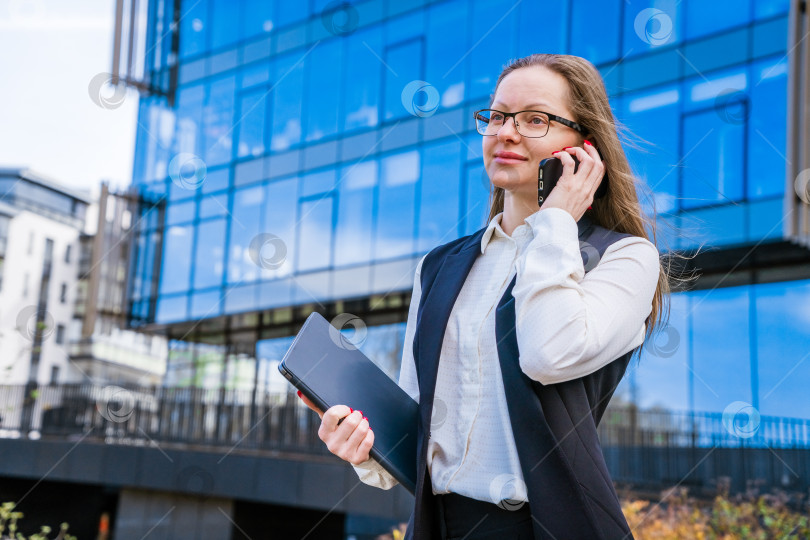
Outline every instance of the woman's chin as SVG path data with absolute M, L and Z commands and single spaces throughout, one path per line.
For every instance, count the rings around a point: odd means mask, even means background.
M 490 175 L 490 181 L 493 186 L 502 188 L 506 190 L 513 190 L 526 183 L 527 179 L 522 179 L 520 173 L 517 169 L 510 167 L 503 167 L 497 169 L 494 173 Z
M 514 193 L 527 192 L 532 192 L 536 193 L 537 187 L 536 185 L 529 186 L 527 182 L 519 179 L 511 180 L 513 179 L 500 179 L 496 178 L 491 180 L 492 186 L 503 189 L 506 191 Z

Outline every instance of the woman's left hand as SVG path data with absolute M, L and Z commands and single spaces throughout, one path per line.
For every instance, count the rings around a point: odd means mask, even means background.
M 603 163 L 595 147 L 586 141 L 584 147 L 570 147 L 553 153 L 552 157 L 560 159 L 563 164 L 563 174 L 544 202 L 540 210 L 552 207 L 564 209 L 572 215 L 575 221 L 579 221 L 593 201 L 594 195 L 603 177 L 605 168 Z M 576 173 L 574 173 L 575 162 L 571 155 L 575 155 L 580 162 Z

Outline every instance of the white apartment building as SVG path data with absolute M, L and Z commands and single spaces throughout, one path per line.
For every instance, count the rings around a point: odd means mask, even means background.
M 28 169 L 0 168 L 0 385 L 109 384 L 148 386 L 160 384 L 165 372 L 167 341 L 162 336 L 150 336 L 126 329 L 123 298 L 128 260 L 127 237 L 128 219 L 125 200 L 110 194 L 106 186 L 102 185 L 100 202 L 93 202 L 87 194 L 70 189 Z
M 68 351 L 78 279 L 79 239 L 85 220 L 86 211 L 91 202 L 87 195 L 59 186 L 52 181 L 25 169 L 0 169 L 0 381 L 8 386 L 35 382 L 40 385 L 53 383 L 80 382 L 82 374 L 71 366 Z

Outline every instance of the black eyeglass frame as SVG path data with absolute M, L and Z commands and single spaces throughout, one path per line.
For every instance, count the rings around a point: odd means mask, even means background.
M 577 123 L 556 115 L 544 111 L 534 110 L 525 110 L 512 113 L 508 113 L 503 111 L 492 109 L 481 109 L 474 112 L 474 120 L 476 124 L 476 131 L 483 136 L 496 136 L 498 133 L 490 134 L 481 133 L 478 129 L 478 117 L 480 112 L 487 111 L 493 111 L 504 115 L 504 126 L 510 116 L 513 119 L 517 132 L 522 136 L 530 138 L 541 138 L 547 135 L 548 129 L 544 135 L 538 136 L 533 136 L 525 135 L 519 131 L 519 125 L 517 122 L 516 115 L 526 112 L 532 112 L 544 114 L 549 118 L 549 121 L 553 121 L 571 128 L 579 132 L 584 136 L 588 136 L 588 130 Z M 487 124 L 490 122 L 487 119 Z

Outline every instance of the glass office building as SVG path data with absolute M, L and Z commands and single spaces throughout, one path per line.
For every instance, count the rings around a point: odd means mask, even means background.
M 510 59 L 538 52 L 577 54 L 591 60 L 603 74 L 615 116 L 636 138 L 625 147 L 640 180 L 654 195 L 643 206 L 658 211 L 660 252 L 704 247 L 713 257 L 692 291 L 673 294 L 670 324 L 632 367 L 615 400 L 633 401 L 641 407 L 720 412 L 737 400 L 751 404 L 764 415 L 810 418 L 810 401 L 803 399 L 810 366 L 810 285 L 807 250 L 786 239 L 785 220 L 793 190 L 786 183 L 790 12 L 790 1 L 604 0 L 562 2 L 375 0 L 355 3 L 198 0 L 150 0 L 142 76 L 149 82 L 141 97 L 133 178 L 142 199 L 128 296 L 133 327 L 167 334 L 173 341 L 166 384 L 262 388 L 279 384 L 275 366 L 302 321 L 315 309 L 330 318 L 351 312 L 360 345 L 396 379 L 415 265 L 433 247 L 474 232 L 487 224 L 489 183 L 483 168 L 480 137 L 472 125 L 472 110 L 486 106 L 501 68 Z M 751 261 L 750 252 L 769 254 Z

